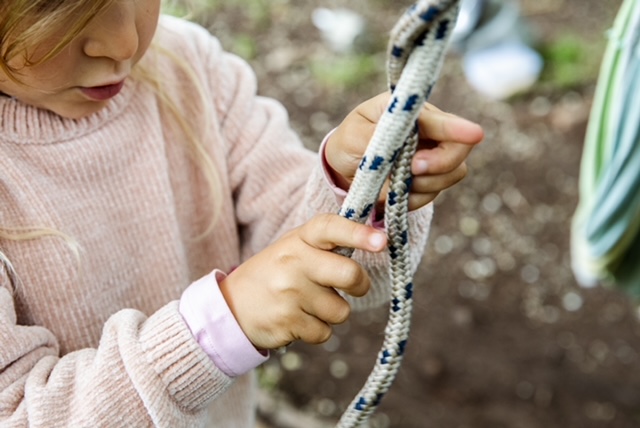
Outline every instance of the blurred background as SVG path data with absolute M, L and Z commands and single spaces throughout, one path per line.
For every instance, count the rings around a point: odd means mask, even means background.
M 470 156 L 468 178 L 436 199 L 436 214 L 426 254 L 415 280 L 415 302 L 411 336 L 400 374 L 371 421 L 371 427 L 524 428 L 640 427 L 640 323 L 636 303 L 615 289 L 583 289 L 576 284 L 570 268 L 569 240 L 570 222 L 577 202 L 578 172 L 586 124 L 607 34 L 622 0 L 465 0 L 464 13 L 440 78 L 430 101 L 441 108 L 482 124 L 487 138 Z M 292 124 L 308 147 L 316 150 L 323 137 L 358 103 L 386 89 L 385 58 L 389 31 L 410 1 L 369 0 L 297 2 L 286 0 L 203 0 L 193 17 L 219 37 L 225 47 L 249 60 L 259 77 L 261 94 L 279 99 L 289 110 Z M 266 428 L 332 427 L 368 376 L 381 343 L 387 316 L 387 307 L 371 313 L 353 315 L 349 322 L 335 328 L 335 336 L 323 346 L 294 345 L 284 354 L 274 355 L 261 370 L 260 425 Z M 170 11 L 179 14 L 184 11 L 176 5 Z

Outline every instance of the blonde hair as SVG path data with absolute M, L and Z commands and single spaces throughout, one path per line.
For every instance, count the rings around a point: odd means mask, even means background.
M 10 60 L 22 54 L 25 67 L 41 64 L 52 58 L 62 51 L 67 44 L 76 37 L 97 14 L 108 7 L 115 0 L 3 0 L 4 5 L 0 5 L 0 13 L 3 17 L 0 21 L 0 67 L 9 77 L 15 77 L 16 70 L 10 65 Z M 66 24 L 64 34 L 54 46 L 44 55 L 38 58 L 31 57 L 28 53 L 30 48 L 39 45 L 50 38 L 59 30 L 62 23 Z
M 0 228 L 0 240 L 18 241 L 35 239 L 47 236 L 61 238 L 72 252 L 76 259 L 79 259 L 80 249 L 77 241 L 71 237 L 57 230 L 46 227 L 35 227 L 31 228 Z M 0 248 L 0 269 L 3 265 L 9 281 L 8 285 L 15 289 L 18 284 L 18 276 L 14 267 L 10 260 Z
M 78 36 L 92 19 L 116 0 L 1 0 L 0 9 L 0 70 L 12 80 L 19 82 L 19 70 L 10 65 L 12 59 L 23 54 L 24 67 L 34 66 L 45 62 L 59 54 L 74 38 Z M 215 201 L 220 199 L 220 181 L 214 164 L 194 126 L 163 89 L 165 83 L 159 73 L 154 73 L 153 68 L 139 64 L 133 70 L 132 77 L 149 85 L 155 92 L 161 104 L 184 133 L 188 153 L 193 162 L 199 167 L 210 190 L 212 214 L 209 224 L 195 239 L 201 239 L 212 231 L 221 212 Z M 0 241 L 5 240 L 15 241 L 36 239 L 46 236 L 53 236 L 63 239 L 75 256 L 79 258 L 80 250 L 76 239 L 50 227 L 7 227 L 0 224 Z M 150 49 L 171 59 L 199 90 L 202 86 L 192 69 L 171 52 L 152 42 Z M 35 58 L 29 56 L 30 49 L 49 39 L 59 28 L 65 24 L 65 32 L 58 42 L 41 57 Z M 17 277 L 14 267 L 3 252 L 0 245 L 0 269 L 3 264 L 11 282 L 15 281 Z M 201 95 L 201 104 L 204 110 L 211 110 L 210 104 L 206 102 L 202 89 L 195 92 Z M 192 0 L 181 0 L 187 12 Z M 213 117 L 213 112 L 205 111 L 204 117 L 209 118 Z M 210 129 L 207 125 L 202 129 Z

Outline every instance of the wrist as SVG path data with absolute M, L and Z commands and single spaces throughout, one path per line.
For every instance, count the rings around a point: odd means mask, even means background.
M 242 374 L 258 366 L 268 358 L 268 353 L 256 349 L 240 327 L 219 286 L 223 281 L 226 275 L 220 271 L 216 270 L 192 284 L 183 292 L 178 309 L 197 342 L 209 356 L 217 367 L 229 376 L 234 377 Z

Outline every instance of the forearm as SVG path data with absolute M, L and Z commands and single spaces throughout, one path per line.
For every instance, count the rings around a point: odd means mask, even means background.
M 10 293 L 5 289 L 0 287 L 0 335 L 2 354 L 2 368 L 0 376 L 0 425 L 43 427 L 68 426 L 191 426 L 196 425 L 205 407 L 231 384 L 232 379 L 220 372 L 198 345 L 178 313 L 177 302 L 170 303 L 148 318 L 138 311 L 122 310 L 107 320 L 99 347 L 95 349 L 85 349 L 61 356 L 52 344 L 55 340 L 50 332 L 40 327 L 16 325 Z

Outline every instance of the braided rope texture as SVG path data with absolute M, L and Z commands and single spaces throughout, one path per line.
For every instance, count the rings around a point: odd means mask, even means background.
M 390 257 L 391 304 L 383 343 L 372 371 L 362 388 L 346 410 L 338 423 L 337 428 L 359 427 L 367 421 L 389 389 L 398 371 L 408 339 L 412 306 L 413 284 L 411 275 L 408 222 L 408 203 L 412 177 L 410 172 L 411 160 L 416 150 L 418 139 L 416 121 L 424 103 L 428 98 L 440 72 L 449 38 L 457 19 L 461 0 L 420 0 L 409 8 L 393 28 L 390 39 L 387 66 L 388 82 L 392 95 L 386 111 L 377 125 L 339 214 L 349 219 L 364 223 L 373 210 L 386 179 L 391 177 L 385 210 L 385 221 L 388 237 L 388 249 Z M 353 250 L 343 248 L 336 252 L 350 256 Z

